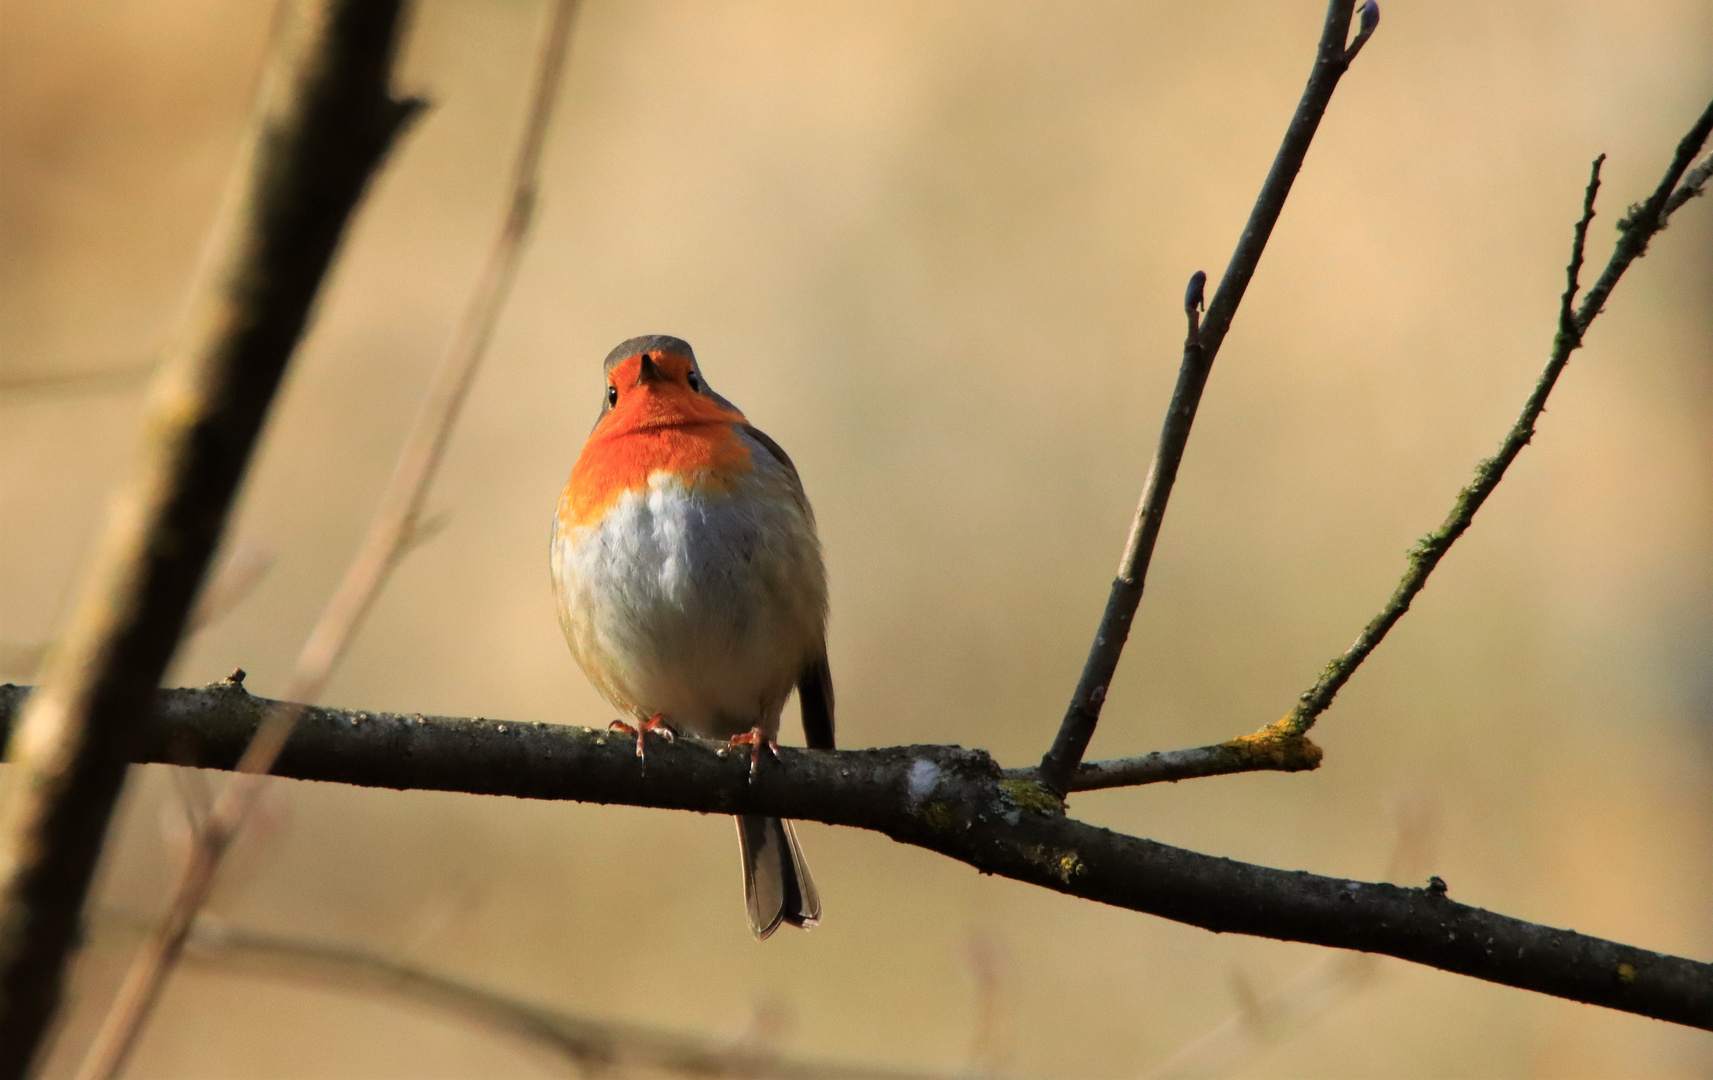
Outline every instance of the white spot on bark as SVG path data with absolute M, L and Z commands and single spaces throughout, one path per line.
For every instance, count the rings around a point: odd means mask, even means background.
M 908 779 L 908 797 L 913 802 L 919 802 L 929 795 L 938 781 L 939 769 L 933 762 L 919 759 L 913 763 Z

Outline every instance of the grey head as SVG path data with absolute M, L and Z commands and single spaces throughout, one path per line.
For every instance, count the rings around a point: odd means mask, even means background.
M 687 357 L 691 361 L 692 369 L 700 373 L 692 347 L 683 339 L 668 335 L 652 334 L 630 338 L 617 346 L 606 356 L 603 371 L 607 372 L 629 357 L 645 353 L 656 359 L 667 354 Z
M 712 398 L 725 407 L 736 411 L 736 407 L 709 387 L 692 348 L 686 340 L 670 335 L 653 334 L 634 337 L 619 344 L 606 357 L 603 368 L 604 374 L 631 357 L 642 354 L 654 360 L 666 355 L 680 356 L 689 359 L 691 371 L 695 373 L 698 392 Z M 604 417 L 612 406 L 604 390 L 600 417 Z

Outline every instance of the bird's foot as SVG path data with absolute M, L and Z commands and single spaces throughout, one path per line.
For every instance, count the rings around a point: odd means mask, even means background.
M 748 732 L 732 736 L 728 744 L 733 747 L 747 745 L 750 749 L 749 753 L 750 761 L 749 779 L 752 783 L 757 774 L 761 754 L 764 747 L 777 760 L 781 759 L 777 739 L 767 733 L 759 726 L 751 728 Z
M 646 764 L 645 741 L 647 734 L 654 733 L 669 742 L 674 741 L 675 733 L 660 714 L 655 714 L 634 726 L 621 720 L 614 720 L 609 726 L 609 732 L 618 732 L 636 737 L 636 756 Z

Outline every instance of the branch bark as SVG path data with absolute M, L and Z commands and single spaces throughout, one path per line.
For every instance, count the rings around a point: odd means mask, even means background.
M 1185 302 L 1191 320 L 1178 381 L 1117 574 L 1073 696 L 1053 742 L 1039 765 L 1040 782 L 1061 798 L 1073 788 L 1077 769 L 1091 739 L 1143 594 L 1149 564 L 1198 404 L 1212 366 L 1340 78 L 1377 27 L 1380 13 L 1374 0 L 1364 3 L 1358 37 L 1349 41 L 1354 0 L 1330 0 L 1313 68 L 1302 97 L 1203 322 L 1196 321 L 1204 275 L 1197 271 Z
M 1481 979 L 1713 1031 L 1713 965 L 1524 921 L 1452 901 L 1438 888 L 1407 888 L 1276 869 L 1219 858 L 1105 830 L 1062 815 L 1057 797 L 1038 783 L 1008 777 L 985 752 L 946 746 L 913 746 L 857 751 L 808 751 L 788 747 L 750 783 L 747 755 L 728 753 L 725 745 L 687 738 L 651 747 L 646 775 L 634 755 L 634 744 L 584 727 L 306 707 L 276 767 L 277 775 L 382 788 L 437 790 L 721 813 L 757 813 L 867 829 L 957 859 L 977 869 L 1068 894 L 1205 928 L 1389 955 Z M 232 769 L 271 703 L 231 682 L 162 692 L 134 750 L 136 760 L 218 769 Z M 0 685 L 0 719 L 8 722 L 27 688 Z
M 83 900 L 122 781 L 133 735 L 173 652 L 282 372 L 306 326 L 320 283 L 363 191 L 414 111 L 415 102 L 393 100 L 388 91 L 399 3 L 336 3 L 313 40 L 285 55 L 270 72 L 246 160 L 179 336 L 148 403 L 140 464 L 130 483 L 117 494 L 69 628 L 51 654 L 43 681 L 7 750 L 12 768 L 0 817 L 0 1079 L 21 1076 L 33 1058 L 60 998 L 63 966 L 77 931 Z

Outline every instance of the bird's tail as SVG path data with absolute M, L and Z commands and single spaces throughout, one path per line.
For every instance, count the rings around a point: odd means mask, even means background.
M 745 895 L 750 928 L 758 940 L 767 939 L 783 922 L 806 928 L 817 925 L 821 914 L 820 899 L 790 822 L 777 818 L 758 815 L 738 815 L 736 819 L 742 853 Z

